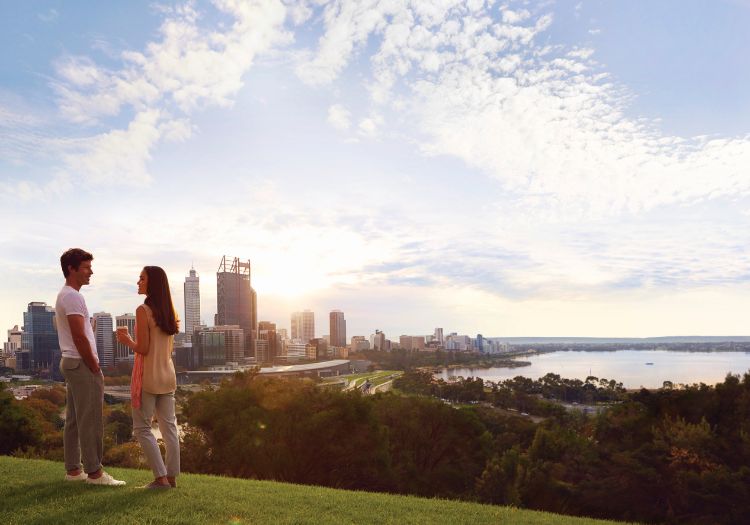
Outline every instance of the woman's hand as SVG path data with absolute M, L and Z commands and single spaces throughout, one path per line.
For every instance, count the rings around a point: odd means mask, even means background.
M 122 344 L 131 348 L 135 345 L 135 343 L 130 336 L 127 330 L 117 330 L 116 333 L 117 341 Z

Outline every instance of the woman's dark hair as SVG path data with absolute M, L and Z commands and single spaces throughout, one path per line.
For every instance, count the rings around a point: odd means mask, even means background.
M 71 248 L 62 254 L 60 261 L 64 277 L 68 277 L 70 272 L 69 267 L 73 267 L 77 271 L 79 268 L 81 263 L 85 261 L 93 261 L 93 254 L 79 248 Z
M 152 312 L 156 325 L 168 335 L 175 335 L 178 331 L 178 323 L 172 301 L 167 275 L 161 267 L 155 266 L 145 266 L 144 270 L 147 276 L 147 287 L 145 304 L 149 306 Z

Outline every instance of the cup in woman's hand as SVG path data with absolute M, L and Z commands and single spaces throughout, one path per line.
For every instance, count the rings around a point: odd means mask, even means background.
M 129 334 L 127 326 L 121 325 L 116 327 L 116 333 L 118 342 L 124 342 L 129 338 Z

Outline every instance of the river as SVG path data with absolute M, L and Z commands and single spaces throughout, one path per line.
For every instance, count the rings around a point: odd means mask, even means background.
M 704 383 L 712 385 L 723 381 L 727 373 L 742 374 L 750 370 L 750 352 L 694 352 L 655 350 L 620 350 L 615 351 L 561 351 L 521 357 L 517 360 L 531 362 L 530 366 L 511 368 L 498 367 L 486 368 L 461 368 L 445 369 L 435 376 L 446 380 L 452 377 L 479 377 L 486 380 L 499 381 L 519 376 L 537 379 L 552 371 L 564 378 L 584 380 L 590 375 L 600 378 L 615 379 L 627 388 L 660 388 L 666 380 L 676 384 Z

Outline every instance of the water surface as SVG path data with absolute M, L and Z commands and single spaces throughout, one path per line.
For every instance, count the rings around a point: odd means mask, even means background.
M 671 381 L 676 385 L 680 383 L 689 384 L 702 382 L 711 385 L 723 381 L 727 373 L 742 374 L 750 370 L 750 352 L 691 352 L 656 350 L 621 350 L 617 351 L 562 351 L 522 357 L 518 360 L 531 362 L 530 366 L 514 368 L 468 368 L 446 369 L 435 375 L 445 380 L 455 376 L 476 377 L 493 381 L 500 381 L 521 375 L 535 380 L 551 372 L 566 378 L 583 380 L 590 375 L 600 378 L 615 379 L 627 388 L 661 388 L 665 381 Z

